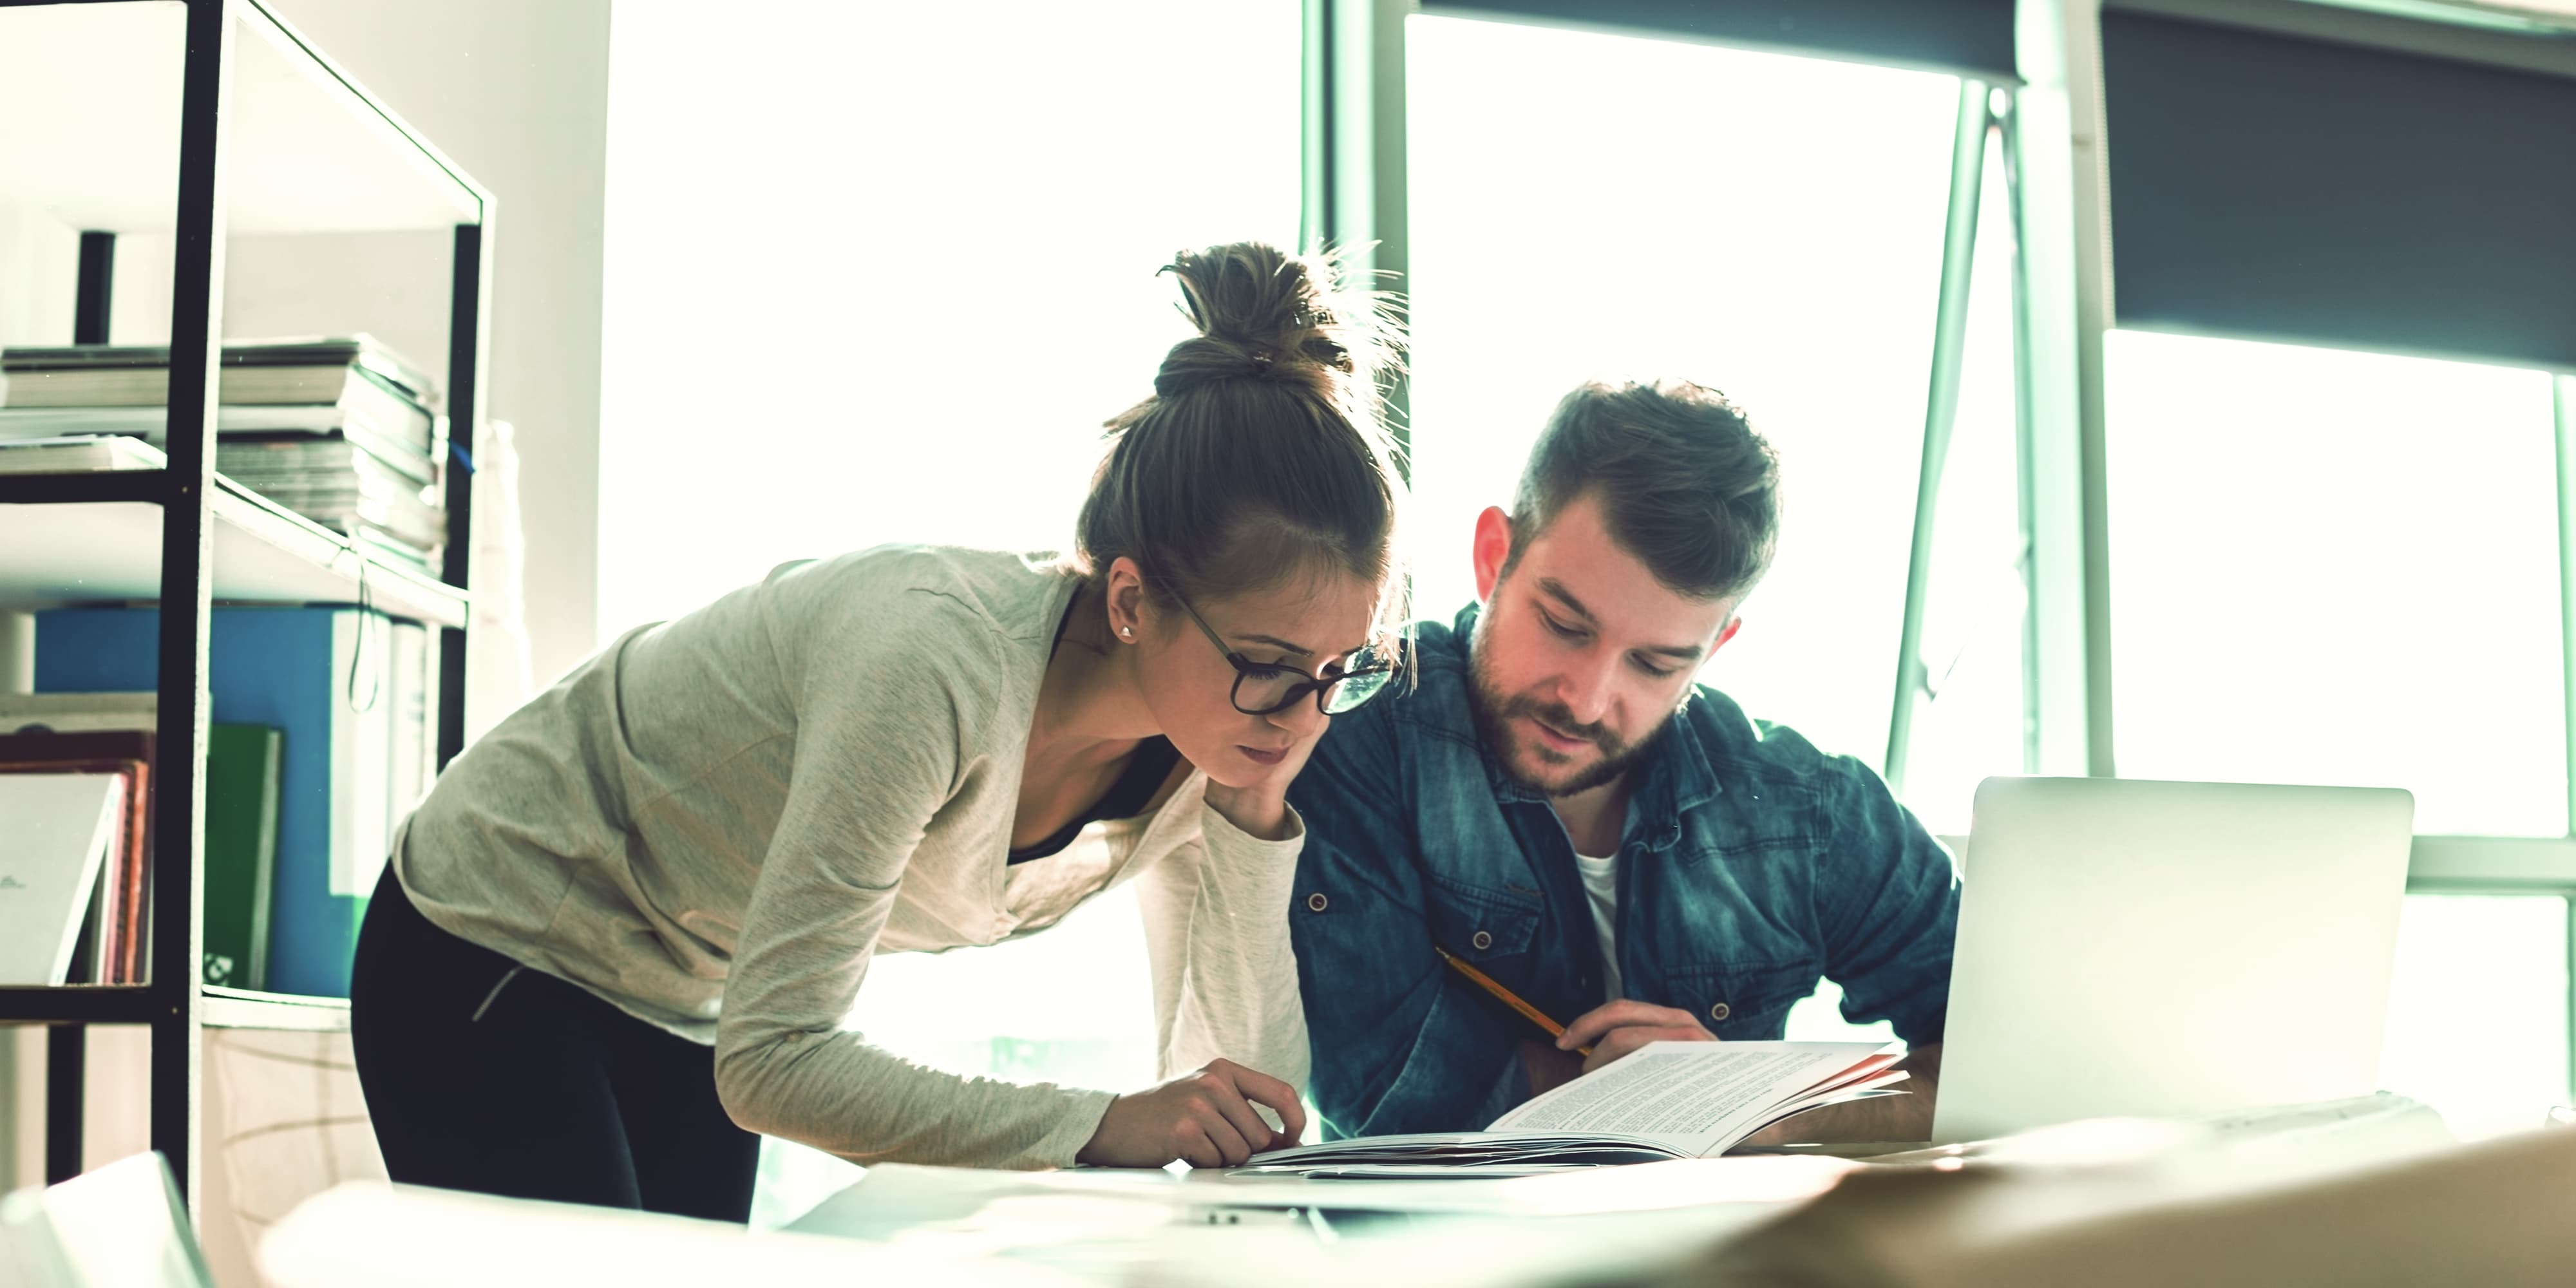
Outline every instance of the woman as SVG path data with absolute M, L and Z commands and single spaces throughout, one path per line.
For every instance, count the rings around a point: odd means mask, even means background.
M 1328 267 L 1241 243 L 1183 255 L 1172 265 L 1200 334 L 1170 350 L 1148 400 L 1116 419 L 1066 560 L 934 547 L 889 547 L 793 565 L 675 621 L 632 631 L 470 747 L 400 831 L 356 949 L 352 1025 L 359 1071 L 390 1173 L 398 1181 L 745 1221 L 762 1132 L 851 1158 L 987 1166 L 1229 1164 L 1298 1136 L 1308 1055 L 1285 914 L 1302 828 L 1283 795 L 1328 721 L 1389 682 L 1385 624 L 1403 620 L 1391 533 L 1400 485 L 1374 417 L 1379 350 L 1371 309 L 1332 296 Z M 1145 915 L 1166 1083 L 1126 1095 L 953 1076 L 912 1065 L 841 1028 L 874 953 L 981 945 L 1049 926 L 1086 897 L 1133 877 Z

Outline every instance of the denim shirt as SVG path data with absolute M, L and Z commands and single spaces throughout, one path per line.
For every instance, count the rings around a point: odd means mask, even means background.
M 1544 795 L 1514 783 L 1480 745 L 1469 704 L 1472 604 L 1448 627 L 1422 625 L 1415 687 L 1337 717 L 1288 795 L 1308 826 L 1289 915 L 1312 1051 L 1311 1093 L 1331 1137 L 1483 1128 L 1495 1111 L 1499 1088 L 1519 1089 L 1518 1043 L 1540 1032 L 1439 962 L 1436 942 L 1562 1023 L 1606 1001 L 1600 949 L 1568 834 Z M 1721 1040 L 1780 1039 L 1788 1010 L 1829 976 L 1844 988 L 1843 1014 L 1855 1023 L 1886 1019 L 1909 1044 L 1937 1043 L 1943 1034 L 1959 888 L 1952 859 L 1862 762 L 1822 753 L 1790 729 L 1751 720 L 1724 694 L 1700 685 L 1637 767 L 1618 855 L 1615 947 L 1625 997 L 1686 1010 Z

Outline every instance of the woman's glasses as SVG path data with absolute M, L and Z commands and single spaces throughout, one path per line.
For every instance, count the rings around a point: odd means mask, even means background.
M 1396 658 L 1372 646 L 1362 648 L 1327 666 L 1321 678 L 1295 667 L 1251 662 L 1230 648 L 1185 599 L 1173 596 L 1236 672 L 1231 694 L 1232 706 L 1244 714 L 1265 715 L 1284 710 L 1313 693 L 1320 711 L 1327 716 L 1345 713 L 1369 701 L 1386 687 L 1399 668 Z

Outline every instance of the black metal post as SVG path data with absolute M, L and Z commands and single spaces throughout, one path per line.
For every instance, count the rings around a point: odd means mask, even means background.
M 471 459 L 480 418 L 481 305 L 485 270 L 484 228 L 477 224 L 459 224 L 454 233 L 448 387 L 446 394 L 451 435 L 461 436 L 465 459 Z M 449 628 L 440 630 L 440 676 L 436 768 L 441 771 L 463 748 L 467 659 L 465 631 Z M 473 469 L 465 468 L 452 449 L 444 474 L 448 534 L 443 563 L 443 580 L 458 587 L 469 587 L 472 541 Z
M 78 1176 L 83 1169 L 86 1027 L 79 1024 L 60 1024 L 47 1029 L 47 1108 L 45 1128 L 45 1176 L 48 1184 Z
M 86 1087 L 86 1027 L 75 1022 L 48 1027 L 45 1036 L 47 1052 L 45 1143 L 45 1173 L 48 1184 L 72 1178 L 83 1170 Z M 73 338 L 75 344 L 104 344 L 108 342 L 116 234 L 104 231 L 83 231 L 79 243 Z M 75 977 L 96 981 L 99 962 Z
M 202 1063 L 197 1031 L 201 978 L 202 781 L 208 722 L 206 679 L 211 606 L 210 501 L 225 237 L 223 140 L 235 15 L 234 0 L 188 0 L 175 236 L 160 605 L 159 702 L 153 810 L 149 976 L 155 1000 L 151 1028 L 151 1145 L 167 1158 L 183 1196 L 195 1203 L 199 1170 L 195 1143 Z
M 74 344 L 108 344 L 116 233 L 92 230 L 80 234 L 73 337 Z

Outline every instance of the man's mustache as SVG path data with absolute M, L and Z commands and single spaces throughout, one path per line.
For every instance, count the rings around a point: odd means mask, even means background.
M 1588 724 L 1575 719 L 1570 710 L 1561 703 L 1545 702 L 1523 695 L 1512 698 L 1506 708 L 1506 716 L 1532 716 L 1559 731 L 1594 743 L 1606 753 L 1617 754 L 1625 744 L 1607 729 L 1607 725 L 1596 723 Z

